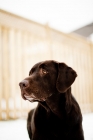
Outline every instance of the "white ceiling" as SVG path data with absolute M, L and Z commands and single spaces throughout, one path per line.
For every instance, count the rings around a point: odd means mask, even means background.
M 0 8 L 8 11 L 18 15 L 35 21 L 43 24 L 47 24 L 48 23 L 51 27 L 64 32 L 70 32 L 88 24 L 92 22 L 93 22 L 93 0 L 0 0 Z

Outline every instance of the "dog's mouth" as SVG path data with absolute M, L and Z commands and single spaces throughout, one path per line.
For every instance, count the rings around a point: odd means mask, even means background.
M 24 94 L 25 101 L 26 100 L 27 100 L 31 102 L 41 102 L 39 101 L 44 102 L 45 100 L 45 98 L 43 98 L 39 99 L 32 95 L 33 96 L 29 96 Z
M 29 101 L 32 102 L 33 102 L 37 101 L 36 97 L 32 95 L 33 96 L 25 95 L 24 93 L 24 98 Z
M 34 95 L 33 92 L 31 95 L 27 95 L 27 93 L 21 91 L 22 98 L 25 100 L 27 100 L 31 102 L 33 102 L 37 101 L 37 99 Z
M 32 93 L 29 95 L 25 92 L 21 90 L 21 95 L 24 100 L 27 100 L 31 102 L 41 102 L 39 101 L 43 102 L 47 99 L 42 97 L 41 98 L 37 98 L 34 94 L 35 93 Z

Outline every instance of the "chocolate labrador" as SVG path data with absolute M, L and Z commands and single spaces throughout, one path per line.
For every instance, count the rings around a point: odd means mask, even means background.
M 38 103 L 37 107 L 29 112 L 27 122 L 27 128 L 30 140 L 84 140 L 84 138 L 82 126 L 82 116 L 81 111 L 79 105 L 73 96 L 71 92 L 71 86 L 75 80 L 77 76 L 76 72 L 70 67 L 68 66 L 64 63 L 60 63 L 56 61 L 50 60 L 46 61 L 40 62 L 33 66 L 29 73 L 29 76 L 19 83 L 21 90 L 21 94 L 23 98 L 24 99 L 33 102 L 37 101 Z

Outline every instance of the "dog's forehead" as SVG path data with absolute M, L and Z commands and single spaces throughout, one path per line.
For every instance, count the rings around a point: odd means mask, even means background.
M 48 60 L 44 61 L 40 64 L 45 64 L 46 66 L 50 66 L 56 64 L 58 64 L 58 62 L 53 60 Z
M 31 69 L 36 69 L 40 67 L 43 67 L 44 66 L 48 68 L 56 64 L 58 64 L 58 62 L 53 60 L 45 60 L 47 61 L 42 61 L 35 64 Z
M 42 67 L 50 69 L 51 67 L 51 69 L 56 67 L 54 66 L 59 63 L 55 62 L 57 61 L 51 60 L 46 60 L 48 61 L 43 61 L 40 65 L 40 67 Z
M 32 68 L 36 68 L 43 62 L 39 62 L 34 65 L 33 66 Z
M 41 64 L 43 62 L 39 62 L 34 65 L 32 67 L 30 71 L 37 69 Z

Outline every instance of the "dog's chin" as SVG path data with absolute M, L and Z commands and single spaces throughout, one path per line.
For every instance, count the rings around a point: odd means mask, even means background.
M 22 90 L 21 91 L 21 95 L 24 100 L 27 100 L 31 102 L 45 102 L 46 101 L 48 97 L 39 97 L 41 98 L 36 97 L 34 93 L 28 94 L 26 91 Z M 49 97 L 50 97 L 50 96 L 49 95 Z
M 30 101 L 31 102 L 44 102 L 45 100 L 45 98 L 41 98 L 41 99 L 35 97 L 33 93 L 30 95 L 25 94 L 27 93 L 23 93 L 22 96 L 23 99 L 26 100 Z
M 31 102 L 34 102 L 39 101 L 35 98 L 37 97 L 31 97 L 27 95 L 24 94 L 25 99 Z
M 27 101 L 33 102 L 37 100 L 33 93 L 30 95 L 24 90 L 21 90 L 21 95 L 24 100 L 29 100 Z

